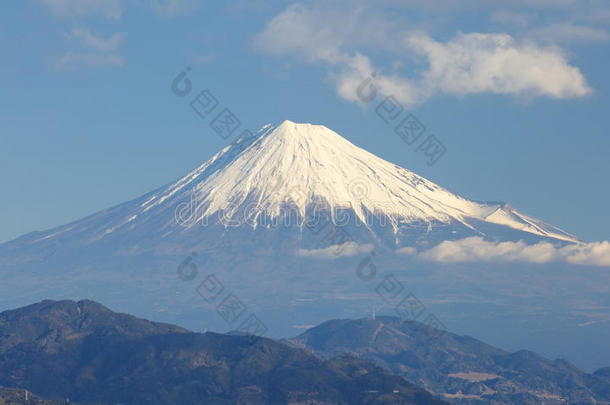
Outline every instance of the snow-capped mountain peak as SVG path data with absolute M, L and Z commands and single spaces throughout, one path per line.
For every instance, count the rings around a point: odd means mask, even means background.
M 247 215 L 250 224 L 255 224 L 258 216 L 275 217 L 282 214 L 282 208 L 291 203 L 304 216 L 311 204 L 322 201 L 332 214 L 339 210 L 352 209 L 356 218 L 364 224 L 368 224 L 372 217 L 385 216 L 392 227 L 415 222 L 447 224 L 457 222 L 474 229 L 473 219 L 509 227 L 538 235 L 574 242 L 573 237 L 558 229 L 526 216 L 505 204 L 476 202 L 456 195 L 412 172 L 382 159 L 358 147 L 325 126 L 285 121 L 278 125 L 266 125 L 252 139 L 244 139 L 226 148 L 203 165 L 177 183 L 182 187 L 190 184 L 190 200 L 196 202 L 198 221 L 222 211 L 224 216 Z M 160 194 L 157 200 L 164 200 Z
M 216 243 L 218 233 L 225 235 L 228 226 L 248 232 L 271 228 L 269 220 L 284 218 L 287 210 L 297 215 L 297 220 L 287 224 L 298 234 L 303 232 L 303 220 L 314 211 L 325 210 L 333 219 L 348 218 L 361 228 L 356 231 L 362 239 L 397 247 L 436 243 L 471 236 L 481 236 L 495 240 L 533 240 L 548 239 L 562 243 L 578 242 L 573 236 L 555 227 L 521 213 L 504 203 L 484 203 L 461 197 L 414 173 L 382 159 L 358 147 L 325 126 L 285 121 L 278 125 L 265 125 L 252 137 L 237 140 L 224 148 L 186 176 L 141 197 L 48 231 L 32 233 L 0 246 L 0 253 L 4 250 L 16 253 L 23 247 L 30 251 L 46 251 L 48 246 L 63 245 L 68 247 L 91 246 L 101 242 L 104 248 L 130 254 L 146 251 L 166 252 L 189 249 L 205 240 Z

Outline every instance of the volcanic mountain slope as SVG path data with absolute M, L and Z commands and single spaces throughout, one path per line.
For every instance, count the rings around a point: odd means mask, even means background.
M 342 320 L 328 321 L 288 341 L 292 345 L 309 348 L 322 357 L 331 357 L 343 353 L 352 353 L 368 359 L 453 402 L 475 404 L 511 404 L 515 405 L 536 404 L 610 404 L 610 373 L 606 367 L 593 374 L 584 373 L 565 360 L 548 360 L 532 352 L 524 351 L 508 353 L 470 337 L 444 333 L 432 341 L 421 324 L 392 317 L 378 317 L 374 319 Z
M 574 237 L 557 228 L 523 214 L 504 203 L 483 203 L 460 197 L 410 171 L 388 162 L 354 145 L 325 126 L 285 121 L 278 126 L 266 125 L 253 137 L 241 139 L 226 147 L 192 172 L 176 181 L 141 197 L 63 226 L 43 232 L 34 232 L 0 246 L 0 264 L 42 259 L 51 252 L 75 250 L 108 254 L 131 255 L 150 252 L 160 255 L 191 251 L 195 247 L 220 245 L 235 236 L 238 229 L 244 239 L 243 232 L 264 231 L 284 224 L 295 231 L 288 236 L 302 238 L 304 219 L 324 211 L 343 225 L 352 224 L 362 228 L 355 234 L 359 241 L 380 243 L 393 248 L 421 243 L 427 244 L 476 235 L 498 240 L 516 240 L 537 241 L 543 239 L 564 243 L 577 241 Z M 285 234 L 274 239 L 292 239 Z
M 420 254 L 401 254 L 397 250 L 422 252 L 443 241 L 478 235 L 493 240 L 522 240 L 527 243 L 543 240 L 555 244 L 571 244 L 576 238 L 513 209 L 505 204 L 476 202 L 453 194 L 430 181 L 360 149 L 326 127 L 285 121 L 279 125 L 263 127 L 256 135 L 232 143 L 189 174 L 146 195 L 51 230 L 31 233 L 0 245 L 0 309 L 18 307 L 47 298 L 62 299 L 92 298 L 139 316 L 200 328 L 202 323 L 217 330 L 227 330 L 227 325 L 214 309 L 219 302 L 208 303 L 197 288 L 212 273 L 223 287 L 223 298 L 235 292 L 252 313 L 265 320 L 271 336 L 285 336 L 293 333 L 292 325 L 316 324 L 330 318 L 358 317 L 380 304 L 376 287 L 386 276 L 395 275 L 444 321 L 453 319 L 452 329 L 498 339 L 480 331 L 482 327 L 512 340 L 527 328 L 513 328 L 514 320 L 529 317 L 532 311 L 550 310 L 558 317 L 547 321 L 555 325 L 568 325 L 590 343 L 576 349 L 596 347 L 610 332 L 602 323 L 600 332 L 586 333 L 580 324 L 607 318 L 607 272 L 597 270 L 597 278 L 559 263 L 548 263 L 548 274 L 538 264 L 534 273 L 528 264 L 483 263 L 480 267 L 446 264 L 421 260 Z M 313 232 L 309 224 L 322 215 L 331 217 L 338 226 L 329 226 L 332 231 L 343 231 L 351 236 L 348 254 L 337 254 L 341 240 L 322 232 Z M 536 340 L 528 333 L 521 333 L 523 344 L 540 351 L 548 338 L 543 331 Z M 365 281 L 357 273 L 373 256 L 378 278 Z M 552 333 L 555 342 L 562 340 L 562 354 L 574 353 L 570 333 Z M 608 364 L 609 352 L 603 358 L 596 353 L 586 355 L 595 368 Z M 198 268 L 194 279 L 185 280 L 177 270 Z M 507 318 L 488 315 L 490 305 Z M 575 305 L 584 306 L 585 311 L 574 311 Z M 490 321 L 500 323 L 499 327 L 488 327 Z M 542 295 L 554 300 L 540 301 Z
M 115 313 L 92 301 L 45 301 L 26 307 L 0 313 L 0 385 L 27 389 L 49 398 L 68 398 L 84 402 L 164 405 L 175 404 L 245 405 L 306 404 L 348 405 L 373 404 L 432 405 L 444 403 L 424 391 L 378 367 L 351 356 L 340 356 L 324 362 L 307 351 L 280 344 L 269 339 L 240 335 L 196 334 L 175 326 L 151 322 L 127 315 Z

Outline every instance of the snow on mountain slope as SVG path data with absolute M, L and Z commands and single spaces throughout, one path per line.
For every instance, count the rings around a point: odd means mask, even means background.
M 304 216 L 309 205 L 322 200 L 332 214 L 341 209 L 351 209 L 362 223 L 369 224 L 371 216 L 385 215 L 392 226 L 417 221 L 448 223 L 457 221 L 472 229 L 469 219 L 477 219 L 546 237 L 575 242 L 573 237 L 556 228 L 522 214 L 505 204 L 485 204 L 462 198 L 407 170 L 386 161 L 354 145 L 338 134 L 323 126 L 285 121 L 277 127 L 266 126 L 256 139 L 242 141 L 247 144 L 242 152 L 238 145 L 227 149 L 212 159 L 214 163 L 226 154 L 231 157 L 222 167 L 209 170 L 212 165 L 208 162 L 181 180 L 178 185 L 150 198 L 144 209 L 160 204 L 187 184 L 194 184 L 191 198 L 197 204 L 195 220 L 202 220 L 222 210 L 226 217 L 238 220 L 237 215 L 243 215 L 244 204 L 248 204 L 247 211 L 251 224 L 256 225 L 258 216 L 278 217 L 286 204 L 292 204 Z
M 516 236 L 529 235 L 565 242 L 576 242 L 575 238 L 557 228 L 523 214 L 504 203 L 483 203 L 460 197 L 410 171 L 388 162 L 356 146 L 324 126 L 283 121 L 279 126 L 265 125 L 255 136 L 239 140 L 223 149 L 199 167 L 180 179 L 141 197 L 49 231 L 32 233 L 0 246 L 0 254 L 26 246 L 32 248 L 41 243 L 53 241 L 74 246 L 105 245 L 119 244 L 123 252 L 145 245 L 154 246 L 177 237 L 182 241 L 189 235 L 205 233 L 207 229 L 193 225 L 223 218 L 233 226 L 255 228 L 263 224 L 263 219 L 279 218 L 288 207 L 303 216 L 311 212 L 311 207 L 324 207 L 336 220 L 339 212 L 349 211 L 358 223 L 373 230 L 372 218 L 383 218 L 393 235 L 416 232 L 409 224 L 424 224 L 427 233 L 433 228 L 445 229 L 440 237 L 449 239 L 477 235 L 501 240 L 504 234 L 497 229 L 516 231 Z

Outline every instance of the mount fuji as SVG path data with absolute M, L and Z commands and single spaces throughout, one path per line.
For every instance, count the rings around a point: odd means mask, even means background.
M 312 247 L 304 237 L 304 221 L 313 215 L 324 213 L 336 224 L 352 227 L 355 242 L 377 244 L 390 248 L 425 246 L 470 236 L 480 236 L 493 240 L 530 241 L 549 240 L 560 243 L 578 242 L 575 237 L 553 226 L 524 214 L 505 203 L 478 202 L 458 196 L 410 171 L 388 162 L 356 146 L 324 126 L 285 121 L 278 125 L 265 125 L 255 136 L 239 139 L 216 154 L 202 165 L 178 180 L 136 199 L 51 230 L 31 233 L 0 246 L 0 263 L 11 264 L 42 260 L 51 252 L 62 253 L 73 250 L 124 256 L 151 254 L 159 256 L 187 253 L 200 248 L 221 248 L 234 243 L 237 236 L 246 233 L 287 246 Z M 295 238 L 287 238 L 286 231 Z
M 473 335 L 508 349 L 525 347 L 552 356 L 573 346 L 568 333 L 563 333 L 565 347 L 558 343 L 555 351 L 547 351 L 549 334 L 557 335 L 556 327 L 570 327 L 576 333 L 602 324 L 610 312 L 607 300 L 608 271 L 598 269 L 577 272 L 566 263 L 532 265 L 520 263 L 430 263 L 400 252 L 428 250 L 444 242 L 476 237 L 492 242 L 539 243 L 561 247 L 579 245 L 577 237 L 523 213 L 504 203 L 475 201 L 457 195 L 416 174 L 365 151 L 324 126 L 285 121 L 277 125 L 265 125 L 253 136 L 236 140 L 187 175 L 138 198 L 53 229 L 28 234 L 0 245 L 0 309 L 26 305 L 44 299 L 93 299 L 120 310 L 158 321 L 177 323 L 193 329 L 232 330 L 236 325 L 219 315 L 217 302 L 201 298 L 201 288 L 212 274 L 220 295 L 237 297 L 246 310 L 264 320 L 272 336 L 292 335 L 297 328 L 334 318 L 358 318 L 372 311 L 394 311 L 379 293 L 383 279 L 401 280 L 401 290 L 412 292 L 454 332 Z M 581 354 L 583 367 L 610 363 L 610 348 L 604 357 L 594 353 Z M 610 325 L 583 337 L 591 349 L 610 336 Z M 322 217 L 349 237 L 337 238 L 315 228 Z M 555 326 L 539 329 L 537 314 L 550 312 Z M 376 278 L 363 279 L 356 274 L 364 267 L 375 270 Z

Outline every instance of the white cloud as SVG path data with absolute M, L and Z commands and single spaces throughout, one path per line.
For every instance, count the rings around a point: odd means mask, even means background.
M 395 252 L 399 254 L 410 255 L 415 255 L 417 254 L 417 250 L 415 248 L 411 247 L 404 247 L 397 249 Z
M 337 245 L 332 245 L 328 247 L 319 249 L 300 249 L 297 251 L 297 255 L 302 256 L 323 259 L 332 259 L 342 257 L 348 257 L 370 253 L 374 248 L 372 244 L 360 245 L 352 241 Z
M 66 35 L 71 39 L 76 39 L 82 42 L 82 44 L 98 51 L 107 52 L 117 50 L 122 43 L 124 35 L 121 33 L 116 33 L 108 38 L 103 38 L 95 35 L 86 29 L 74 28 L 71 32 Z
M 565 99 L 582 97 L 590 94 L 591 90 L 579 69 L 570 65 L 560 48 L 540 45 L 525 40 L 519 41 L 507 34 L 488 34 L 478 33 L 460 34 L 447 41 L 436 41 L 426 34 L 413 32 L 408 28 L 401 28 L 393 21 L 386 21 L 367 9 L 364 1 L 350 10 L 339 10 L 314 4 L 308 7 L 298 4 L 292 5 L 273 18 L 255 39 L 256 46 L 263 51 L 274 54 L 295 56 L 307 63 L 323 64 L 328 67 L 339 97 L 354 102 L 363 102 L 357 88 L 377 71 L 374 84 L 378 92 L 385 96 L 393 96 L 406 106 L 423 102 L 437 94 L 463 95 L 489 93 L 516 96 L 534 96 Z M 373 46 L 375 53 L 383 51 L 410 63 L 411 68 L 422 62 L 424 67 L 408 75 L 396 71 L 382 72 L 364 52 Z
M 78 42 L 83 51 L 67 51 L 57 62 L 58 68 L 63 69 L 71 68 L 78 65 L 101 66 L 113 66 L 115 67 L 124 65 L 124 60 L 117 52 L 123 40 L 124 35 L 120 33 L 116 33 L 107 38 L 99 37 L 86 29 L 76 28 L 65 35 L 69 39 Z
M 464 262 L 520 262 L 539 263 L 562 262 L 580 265 L 605 266 L 610 266 L 610 242 L 606 241 L 598 242 L 573 244 L 561 247 L 548 242 L 540 242 L 532 245 L 528 245 L 522 241 L 516 242 L 495 242 L 487 241 L 480 237 L 471 237 L 453 241 L 445 241 L 434 247 L 417 254 L 413 249 L 396 251 L 398 253 L 414 255 L 423 260 L 447 263 Z
M 298 57 L 309 63 L 324 63 L 334 68 L 331 75 L 336 84 L 336 90 L 340 97 L 350 101 L 360 102 L 356 90 L 363 80 L 371 76 L 375 71 L 369 58 L 358 52 L 348 52 L 343 49 L 348 41 L 364 41 L 366 37 L 374 37 L 380 40 L 385 37 L 383 25 L 380 21 L 375 19 L 363 20 L 363 9 L 358 7 L 348 13 L 327 10 L 323 8 L 313 7 L 309 8 L 295 3 L 272 19 L 267 25 L 264 31 L 255 38 L 255 44 L 261 50 L 275 54 L 290 54 Z M 414 103 L 414 92 L 409 81 L 395 75 L 378 75 L 375 81 L 376 86 L 382 94 L 399 94 L 402 102 Z
M 482 93 L 490 93 L 512 95 L 531 95 L 566 99 L 586 96 L 591 92 L 584 77 L 578 68 L 569 65 L 561 50 L 555 47 L 543 47 L 527 42 L 519 43 L 507 34 L 489 34 L 472 33 L 460 34 L 448 42 L 438 42 L 425 35 L 411 35 L 406 41 L 408 48 L 427 59 L 429 67 L 422 75 L 420 83 L 423 91 L 430 95 L 438 92 L 460 95 Z
M 255 40 L 258 46 L 267 51 L 278 54 L 293 53 L 311 62 L 322 61 L 332 63 L 348 62 L 349 56 L 340 50 L 346 36 L 350 30 L 349 26 L 353 25 L 353 21 L 347 21 L 338 25 L 333 25 L 332 20 L 335 16 L 333 12 L 328 14 L 316 8 L 308 8 L 299 4 L 294 4 L 276 16 L 267 24 L 266 28 Z
M 561 249 L 565 256 L 567 262 L 575 264 L 602 266 L 610 266 L 610 242 L 606 241 L 598 242 L 577 245 L 573 245 L 567 246 Z
M 56 15 L 60 17 L 78 17 L 98 14 L 110 18 L 120 18 L 122 14 L 122 0 L 39 0 L 45 5 Z

